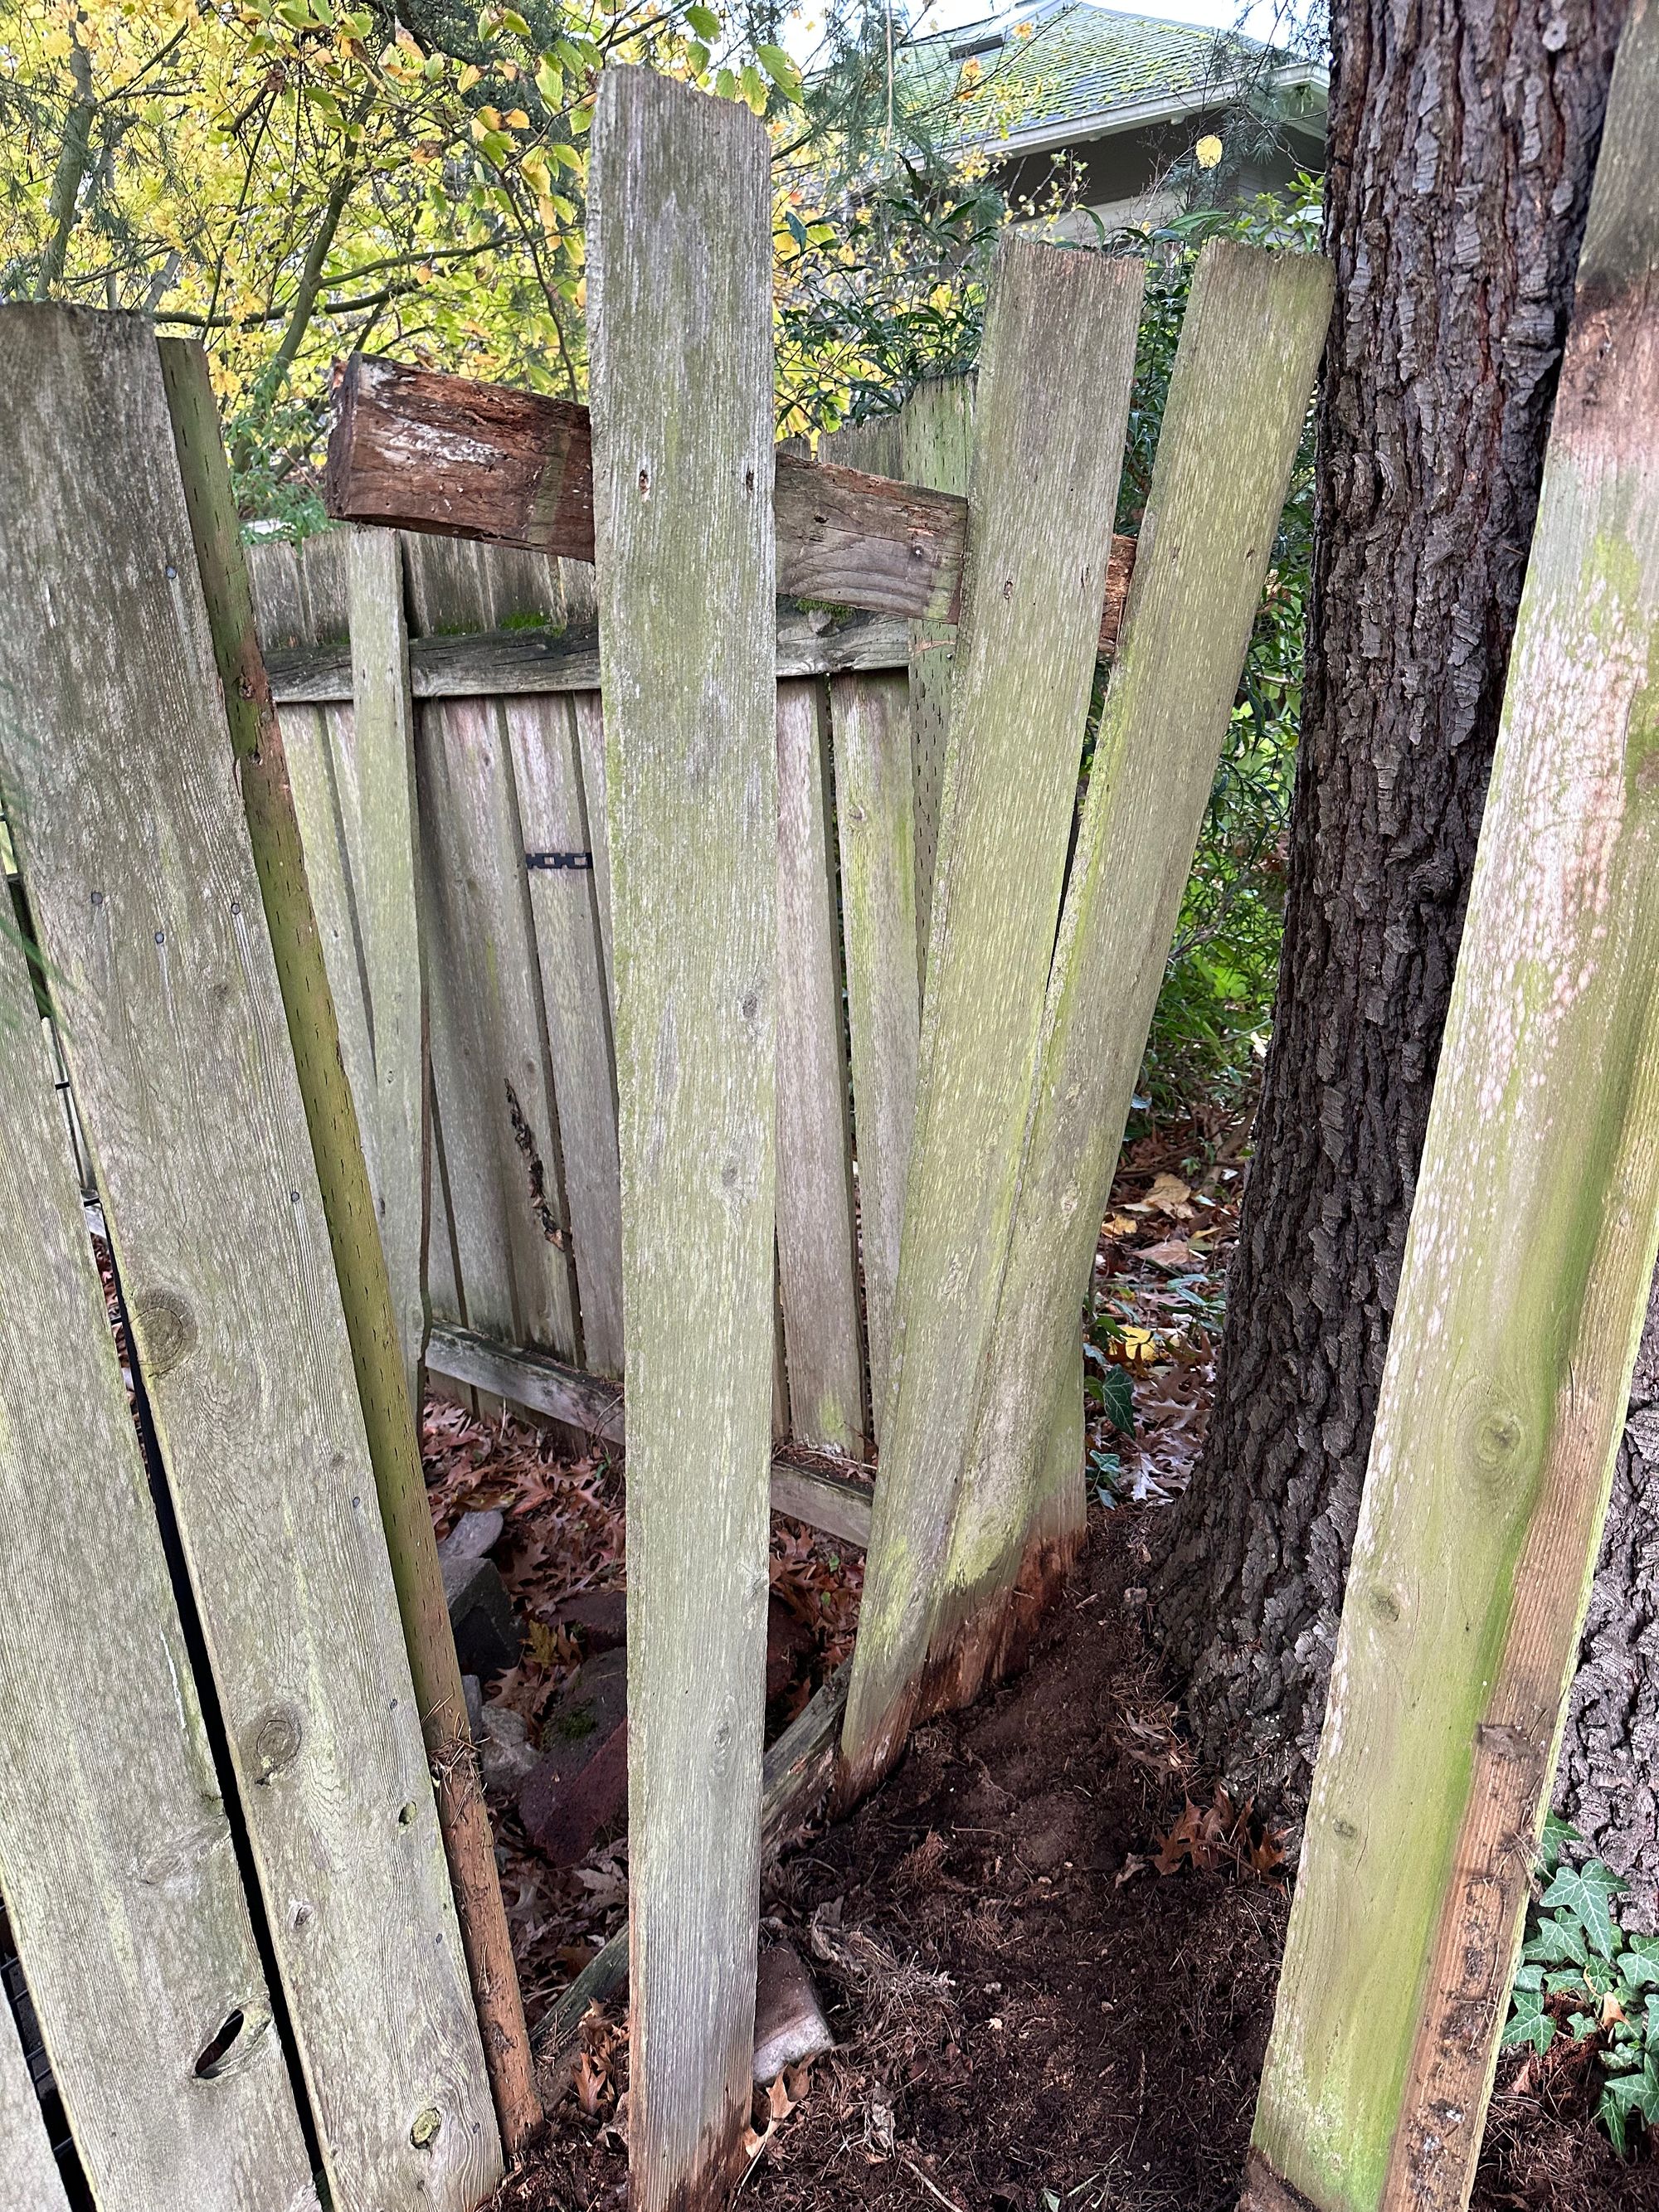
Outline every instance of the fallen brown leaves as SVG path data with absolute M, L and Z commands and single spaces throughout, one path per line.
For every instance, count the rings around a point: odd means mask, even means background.
M 1211 1804 L 1201 1807 L 1188 1797 L 1182 1814 L 1167 1834 L 1155 1838 L 1156 1850 L 1151 1864 L 1160 1875 L 1171 1875 L 1187 1863 L 1198 1872 L 1230 1871 L 1270 1880 L 1285 1862 L 1280 1837 L 1257 1815 L 1252 1798 L 1237 1805 L 1225 1788 L 1218 1784 Z

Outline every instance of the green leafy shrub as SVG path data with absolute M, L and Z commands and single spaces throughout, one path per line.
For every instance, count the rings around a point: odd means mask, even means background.
M 1613 1905 L 1628 1887 L 1598 1858 L 1580 1856 L 1585 1848 L 1576 1831 L 1552 1814 L 1546 1823 L 1540 1858 L 1546 1885 L 1528 1909 L 1522 1953 L 1502 2041 L 1504 2048 L 1528 2046 L 1541 2057 L 1563 2039 L 1591 2051 L 1603 2074 L 1595 2114 L 1620 2153 L 1626 2153 L 1632 2118 L 1650 2127 L 1659 2122 L 1659 1937 L 1628 1935 L 1619 1925 Z

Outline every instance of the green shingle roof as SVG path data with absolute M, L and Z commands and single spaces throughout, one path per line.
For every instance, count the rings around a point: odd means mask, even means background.
M 917 41 L 905 50 L 901 65 L 911 99 L 931 111 L 934 136 L 943 147 L 965 147 L 1054 126 L 1164 97 L 1188 97 L 1235 79 L 1243 50 L 1261 52 L 1260 45 L 1213 30 L 1086 4 L 1086 0 L 1050 0 L 1023 12 L 1012 11 Z M 984 52 L 966 51 L 983 42 Z

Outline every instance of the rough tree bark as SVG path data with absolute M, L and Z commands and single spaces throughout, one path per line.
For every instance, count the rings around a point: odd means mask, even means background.
M 1306 1796 L 1409 1214 L 1491 763 L 1572 285 L 1624 0 L 1335 0 L 1327 223 L 1339 293 L 1320 405 L 1314 596 L 1278 1002 L 1230 1291 L 1216 1407 L 1200 1470 L 1173 1520 L 1152 1589 L 1156 1630 L 1181 1678 L 1201 1752 L 1212 1765 L 1294 1806 Z M 1634 1645 L 1654 1616 L 1655 1522 L 1639 1511 L 1640 1418 L 1625 1454 L 1562 1772 L 1571 1813 L 1624 1863 L 1658 1874 L 1648 1711 L 1634 1668 Z M 1641 1370 L 1659 1398 L 1659 1340 Z M 1659 1406 L 1647 1413 L 1659 1459 Z

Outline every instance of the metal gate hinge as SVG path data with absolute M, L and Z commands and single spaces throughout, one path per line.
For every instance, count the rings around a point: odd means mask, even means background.
M 526 867 L 532 871 L 548 871 L 565 869 L 581 871 L 592 870 L 593 864 L 592 853 L 588 851 L 527 851 L 526 854 Z

